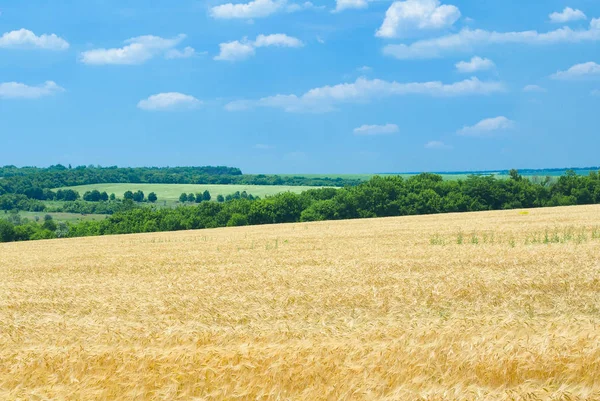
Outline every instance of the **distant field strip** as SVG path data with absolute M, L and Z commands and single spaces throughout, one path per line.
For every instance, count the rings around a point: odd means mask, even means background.
M 524 400 L 600 400 L 600 206 L 573 207 L 277 225 L 0 244 L 0 400 L 112 400 Z
M 224 196 L 238 192 L 246 191 L 250 195 L 264 197 L 268 195 L 273 195 L 284 192 L 288 192 L 300 193 L 306 190 L 321 187 L 291 186 L 248 185 L 225 185 L 181 184 L 141 184 L 117 183 L 115 184 L 97 184 L 67 187 L 61 189 L 72 189 L 78 191 L 81 195 L 85 192 L 94 190 L 105 191 L 109 194 L 114 193 L 118 197 L 122 197 L 124 192 L 129 190 L 134 192 L 140 190 L 144 192 L 146 196 L 151 192 L 155 192 L 160 201 L 176 201 L 182 193 L 201 193 L 208 189 L 214 200 L 219 194 Z
M 42 222 L 45 215 L 50 215 L 54 220 L 61 221 L 76 222 L 83 221 L 96 220 L 100 220 L 104 219 L 108 217 L 108 215 L 98 214 L 91 214 L 71 213 L 35 212 L 19 211 L 20 218 L 26 218 L 30 220 L 34 220 L 37 216 Z M 10 214 L 6 213 L 0 212 L 0 218 L 9 218 Z

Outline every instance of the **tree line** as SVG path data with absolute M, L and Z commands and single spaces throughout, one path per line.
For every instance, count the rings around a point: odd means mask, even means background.
M 221 166 L 187 167 L 145 167 L 127 168 L 90 166 L 66 167 L 59 164 L 48 168 L 4 166 L 0 168 L 0 196 L 7 193 L 22 194 L 32 199 L 43 200 L 53 200 L 58 195 L 50 189 L 55 188 L 107 183 L 134 183 L 189 184 L 227 184 L 250 185 L 328 186 L 340 186 L 356 185 L 363 181 L 355 179 L 307 177 L 300 176 L 254 175 L 242 174 L 241 169 Z
M 262 199 L 239 198 L 223 202 L 203 202 L 193 206 L 183 206 L 173 209 L 137 208 L 121 211 L 102 221 L 88 221 L 67 225 L 54 234 L 45 230 L 44 235 L 70 237 L 195 229 L 249 225 L 396 216 L 410 215 L 575 205 L 600 203 L 600 173 L 592 172 L 587 176 L 579 176 L 572 170 L 554 181 L 533 182 L 522 177 L 517 171 L 512 170 L 510 179 L 505 180 L 492 177 L 470 176 L 464 180 L 444 181 L 440 175 L 426 173 L 406 179 L 397 176 L 377 177 L 354 187 L 313 189 L 297 194 L 288 192 Z M 0 241 L 10 241 L 40 238 L 39 224 L 29 225 L 27 231 L 4 219 L 0 224 Z

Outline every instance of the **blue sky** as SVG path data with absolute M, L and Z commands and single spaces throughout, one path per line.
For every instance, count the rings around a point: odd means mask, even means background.
M 59 1 L 0 1 L 0 165 L 92 164 L 130 166 L 157 165 L 232 165 L 251 173 L 352 173 L 481 170 L 599 165 L 600 79 L 600 3 L 596 0 L 546 0 L 542 2 L 459 0 L 419 0 L 393 1 L 346 0 L 305 2 L 301 0 L 207 1 L 69 0 Z

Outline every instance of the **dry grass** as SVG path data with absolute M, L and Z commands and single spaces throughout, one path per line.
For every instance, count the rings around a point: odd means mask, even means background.
M 350 399 L 419 400 L 600 400 L 600 239 L 593 236 L 594 228 L 600 226 L 600 206 L 452 215 L 286 225 L 5 244 L 0 244 L 0 400 L 71 400 L 116 399 L 202 400 L 215 399 L 330 400 Z M 527 240 L 547 231 L 563 233 L 571 229 L 586 233 L 586 239 L 542 244 Z M 494 241 L 483 242 L 483 232 L 494 236 Z M 464 233 L 464 243 L 457 243 L 458 233 Z M 474 233 L 482 240 L 471 243 Z

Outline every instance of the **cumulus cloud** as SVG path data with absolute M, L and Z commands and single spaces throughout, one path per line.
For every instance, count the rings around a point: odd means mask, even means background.
M 349 9 L 363 9 L 368 7 L 368 3 L 367 0 L 336 0 L 336 8 L 331 12 L 340 12 Z
M 471 95 L 487 95 L 505 91 L 505 85 L 499 82 L 483 82 L 476 78 L 469 79 L 451 84 L 445 84 L 439 81 L 431 82 L 420 82 L 406 83 L 392 82 L 376 79 L 358 78 L 355 82 L 315 88 L 301 95 L 285 95 L 279 94 L 255 100 L 243 100 L 231 102 L 225 106 L 226 110 L 233 111 L 245 110 L 255 107 L 265 107 L 281 109 L 287 112 L 329 112 L 335 110 L 336 105 L 346 103 L 366 102 L 378 98 L 407 95 L 422 95 L 444 97 L 453 97 Z
M 527 85 L 523 88 L 523 92 L 534 93 L 543 93 L 548 91 L 544 88 L 540 86 L 536 85 Z
M 407 35 L 416 30 L 426 30 L 446 28 L 453 25 L 461 16 L 459 9 L 455 6 L 451 5 L 441 5 L 439 0 L 407 0 L 394 2 L 388 9 L 383 23 L 376 33 L 377 37 L 393 38 Z
M 68 42 L 55 34 L 43 34 L 39 36 L 29 30 L 22 29 L 4 33 L 0 38 L 0 48 L 35 48 L 58 51 L 67 50 L 70 46 Z
M 218 19 L 249 19 L 266 17 L 279 11 L 285 6 L 285 2 L 281 1 L 265 0 L 256 0 L 248 3 L 241 3 L 237 4 L 229 3 L 213 7 L 210 10 L 211 17 Z
M 7 99 L 15 99 L 19 98 L 28 99 L 35 99 L 59 93 L 64 91 L 64 89 L 52 81 L 46 81 L 44 84 L 36 86 L 30 86 L 22 83 L 12 82 L 0 83 L 0 98 Z
M 479 122 L 473 126 L 466 126 L 459 130 L 458 134 L 463 136 L 484 137 L 491 136 L 497 131 L 510 129 L 514 127 L 515 122 L 503 116 L 498 117 L 486 119 Z
M 282 47 L 302 47 L 303 45 L 302 41 L 294 37 L 291 37 L 284 34 L 275 34 L 267 35 L 259 34 L 254 43 L 254 47 L 267 47 L 271 46 Z
M 312 2 L 308 1 L 301 3 L 290 3 L 286 0 L 255 0 L 247 3 L 228 3 L 212 7 L 209 12 L 210 16 L 215 19 L 248 19 L 263 18 L 279 12 L 285 12 L 290 13 L 304 10 L 324 8 L 315 6 Z
M 247 42 L 233 41 L 232 42 L 222 43 L 220 45 L 220 51 L 219 55 L 215 56 L 213 60 L 224 61 L 238 61 L 246 59 L 254 55 L 255 51 L 253 44 Z
M 471 73 L 479 71 L 488 70 L 495 68 L 495 64 L 492 60 L 475 56 L 469 61 L 461 61 L 455 65 L 458 72 L 463 73 Z
M 411 44 L 397 44 L 385 46 L 383 50 L 384 54 L 400 59 L 428 59 L 441 57 L 451 53 L 471 51 L 476 48 L 497 44 L 548 45 L 562 43 L 572 43 L 600 41 L 600 19 L 593 19 L 588 30 L 576 30 L 566 27 L 545 33 L 539 33 L 535 31 L 507 32 L 497 32 L 478 29 L 474 30 L 466 28 L 457 33 L 436 38 L 417 41 Z
M 430 141 L 426 143 L 424 147 L 427 149 L 450 149 L 453 148 L 449 145 L 448 145 L 441 141 Z
M 369 136 L 378 135 L 393 134 L 399 132 L 399 127 L 395 124 L 387 124 L 383 125 L 363 125 L 354 129 L 353 131 L 355 135 L 360 135 Z
M 574 9 L 567 7 L 561 12 L 555 12 L 549 15 L 550 21 L 554 23 L 564 23 L 572 21 L 582 20 L 586 20 L 587 16 L 579 9 Z
M 320 10 L 325 9 L 325 6 L 315 6 L 312 2 L 308 1 L 305 2 L 300 4 L 298 3 L 287 4 L 285 8 L 285 11 L 289 13 L 306 10 Z
M 194 97 L 192 96 L 176 92 L 170 92 L 168 93 L 161 93 L 153 95 L 146 99 L 142 100 L 138 103 L 137 107 L 143 110 L 150 111 L 167 111 L 178 110 L 193 109 L 201 106 L 202 102 Z
M 192 57 L 196 55 L 196 52 L 194 48 L 187 46 L 189 47 L 186 47 L 182 50 L 174 49 L 168 50 L 165 54 L 165 58 L 168 59 L 175 59 L 188 58 Z
M 585 63 L 579 64 L 573 66 L 566 71 L 559 71 L 551 76 L 553 79 L 568 80 L 577 79 L 581 79 L 593 77 L 600 77 L 600 64 L 593 62 L 589 62 Z
M 187 37 L 181 34 L 176 37 L 171 39 L 166 39 L 161 37 L 149 35 L 132 38 L 125 41 L 126 46 L 119 48 L 114 48 L 106 49 L 102 48 L 81 52 L 80 59 L 83 63 L 91 65 L 134 65 L 141 64 L 153 58 L 163 54 L 168 58 L 180 58 L 189 54 L 191 48 L 184 49 L 183 52 L 179 51 L 175 53 L 170 52 Z
M 267 47 L 287 47 L 296 48 L 304 46 L 303 42 L 296 38 L 283 34 L 262 35 L 262 34 L 257 37 L 255 41 L 249 41 L 245 38 L 241 41 L 234 41 L 220 44 L 220 51 L 219 55 L 215 56 L 213 60 L 224 61 L 238 61 L 246 59 L 254 55 L 256 48 Z

